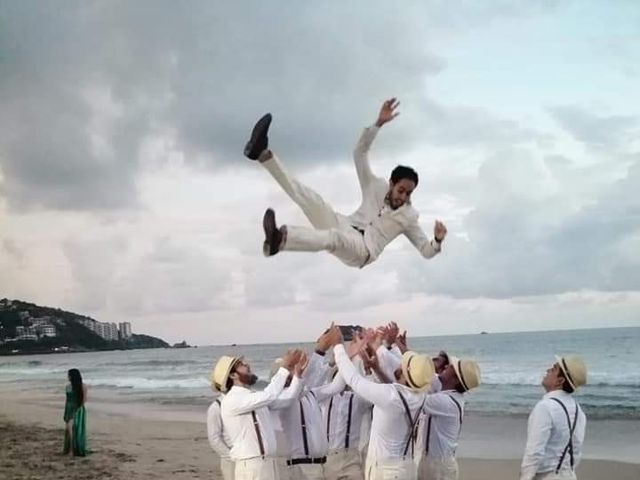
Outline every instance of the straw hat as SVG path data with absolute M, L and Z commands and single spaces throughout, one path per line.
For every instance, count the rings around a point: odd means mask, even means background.
M 402 371 L 409 387 L 415 391 L 421 391 L 428 388 L 435 374 L 435 369 L 432 359 L 425 355 L 410 351 L 408 351 L 403 354 L 402 361 Z
M 242 357 L 222 356 L 216 364 L 210 375 L 211 386 L 216 390 L 223 393 L 227 393 L 227 389 L 226 385 L 231 371 L 233 367 Z
M 587 383 L 587 369 L 583 360 L 576 356 L 569 356 L 563 357 L 555 355 L 555 357 L 558 364 L 565 376 L 571 387 L 576 390 Z
M 450 357 L 450 364 L 452 365 L 458 379 L 465 390 L 468 391 L 480 385 L 481 381 L 481 375 L 479 365 L 474 360 L 468 359 L 460 359 L 456 357 Z

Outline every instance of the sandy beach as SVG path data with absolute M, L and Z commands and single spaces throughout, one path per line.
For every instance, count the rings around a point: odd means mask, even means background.
M 0 430 L 5 448 L 0 449 L 0 479 L 193 479 L 198 478 L 219 479 L 218 459 L 208 446 L 203 419 L 205 412 L 198 409 L 179 411 L 144 404 L 110 404 L 94 392 L 94 402 L 87 405 L 90 456 L 83 458 L 73 458 L 61 455 L 62 435 L 62 400 L 44 392 L 12 389 L 5 384 L 0 397 Z M 499 419 L 478 417 L 466 422 L 460 450 L 460 478 L 465 480 L 504 479 L 518 479 L 520 447 L 525 427 L 523 419 L 505 418 Z M 637 480 L 640 476 L 640 465 L 636 454 L 640 430 L 638 422 L 593 421 L 590 425 L 587 442 L 597 446 L 596 450 L 587 448 L 587 457 L 580 466 L 578 473 L 582 480 Z M 616 442 L 629 448 L 621 451 Z

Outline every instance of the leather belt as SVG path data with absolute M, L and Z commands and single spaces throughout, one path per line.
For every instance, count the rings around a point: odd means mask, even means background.
M 322 457 L 316 458 L 299 458 L 295 459 L 287 460 L 287 465 L 290 466 L 301 464 L 325 464 L 326 462 L 326 456 Z

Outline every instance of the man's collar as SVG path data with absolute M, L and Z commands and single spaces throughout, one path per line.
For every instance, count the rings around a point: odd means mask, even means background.
M 546 393 L 543 397 L 544 398 L 556 398 L 560 397 L 560 398 L 569 396 L 571 395 L 563 390 L 553 390 L 551 391 Z

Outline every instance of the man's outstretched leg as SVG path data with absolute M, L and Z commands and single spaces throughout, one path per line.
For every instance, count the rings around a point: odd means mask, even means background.
M 272 118 L 270 114 L 266 114 L 257 122 L 245 147 L 245 156 L 261 163 L 289 196 L 302 210 L 313 226 L 318 229 L 327 229 L 339 227 L 343 216 L 335 212 L 331 206 L 316 192 L 300 182 L 289 174 L 279 160 L 268 148 L 268 132 Z
M 362 267 L 369 261 L 369 254 L 362 235 L 357 231 L 349 226 L 341 228 L 321 229 L 306 227 L 286 225 L 278 228 L 276 223 L 275 212 L 271 209 L 266 210 L 263 220 L 263 226 L 265 234 L 263 249 L 265 256 L 272 256 L 282 250 L 308 252 L 326 251 L 337 257 L 347 265 L 355 267 Z

